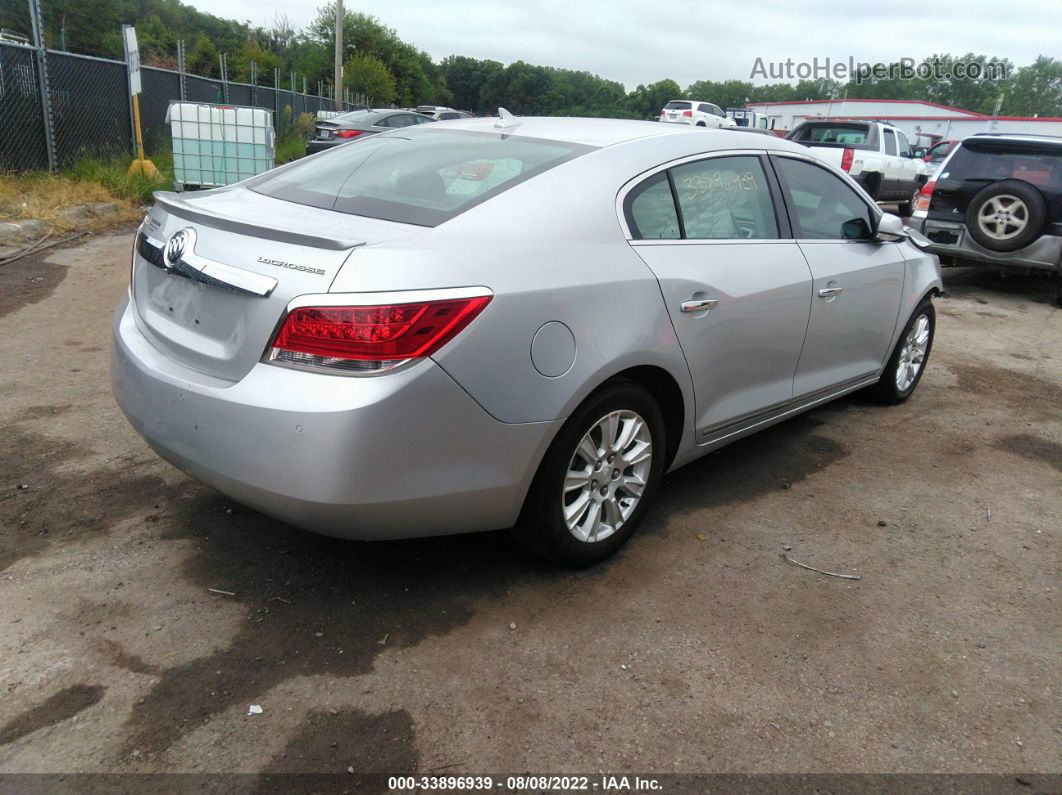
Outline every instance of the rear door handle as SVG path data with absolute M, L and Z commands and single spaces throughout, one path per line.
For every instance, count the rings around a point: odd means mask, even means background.
M 697 299 L 683 302 L 680 306 L 681 311 L 685 313 L 707 312 L 716 307 L 718 303 L 718 299 Z
M 828 287 L 819 290 L 818 294 L 820 298 L 827 298 L 837 296 L 843 292 L 843 287 Z

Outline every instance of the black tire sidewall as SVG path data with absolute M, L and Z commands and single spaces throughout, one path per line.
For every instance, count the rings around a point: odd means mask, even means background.
M 922 301 L 911 315 L 895 345 L 893 351 L 877 385 L 877 393 L 880 398 L 889 403 L 899 403 L 905 401 L 913 394 L 926 370 L 930 357 L 935 337 L 935 308 L 930 300 Z M 927 314 L 930 324 L 930 336 L 922 365 L 914 380 L 907 390 L 900 392 L 896 384 L 896 370 L 904 345 L 907 336 L 910 332 L 917 318 L 923 314 Z
M 880 175 L 875 172 L 867 175 L 862 181 L 862 186 L 865 191 L 872 199 L 876 201 L 880 190 L 881 180 Z
M 1034 186 L 1020 180 L 1003 180 L 986 186 L 971 199 L 965 214 L 965 221 L 968 232 L 978 244 L 991 251 L 1006 252 L 1013 251 L 1023 248 L 1033 242 L 1040 236 L 1047 218 L 1047 206 L 1043 196 Z M 1029 221 L 1025 229 L 1016 237 L 1003 241 L 996 240 L 983 234 L 977 222 L 980 210 L 987 201 L 996 196 L 1005 194 L 1015 195 L 1024 202 L 1029 212 Z
M 648 390 L 635 382 L 623 380 L 610 383 L 591 396 L 572 414 L 550 446 L 537 472 L 516 530 L 521 540 L 535 551 L 560 564 L 575 567 L 592 565 L 610 556 L 626 542 L 638 527 L 650 505 L 663 472 L 666 449 L 665 424 L 661 409 Z M 592 543 L 583 542 L 572 536 L 563 520 L 561 500 L 562 486 L 572 456 L 585 433 L 603 416 L 621 409 L 633 410 L 648 423 L 653 446 L 653 456 L 649 477 L 638 506 L 619 531 L 603 541 Z

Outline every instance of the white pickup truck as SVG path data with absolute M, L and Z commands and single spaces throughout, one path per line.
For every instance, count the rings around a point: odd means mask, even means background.
M 802 122 L 787 134 L 785 138 L 809 147 L 816 157 L 847 172 L 877 201 L 898 202 L 900 216 L 910 216 L 919 191 L 926 180 L 926 164 L 910 146 L 905 133 L 894 126 L 878 121 L 815 119 Z

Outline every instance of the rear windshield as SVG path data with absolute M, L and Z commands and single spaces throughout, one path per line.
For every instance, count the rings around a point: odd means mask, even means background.
M 1062 188 L 1062 146 L 1057 147 L 1057 152 L 1046 151 L 1043 147 L 1002 147 L 998 144 L 985 144 L 967 141 L 959 147 L 948 164 L 946 178 L 955 180 L 976 179 L 1002 180 L 1007 179 L 1019 179 L 1034 185 L 1057 189 Z
M 794 140 L 806 142 L 854 145 L 865 144 L 867 141 L 868 129 L 866 125 L 853 124 L 817 123 L 810 123 L 802 126 L 794 136 Z
M 526 180 L 596 148 L 573 143 L 489 133 L 427 129 L 419 127 L 344 145 L 276 172 L 270 172 L 246 182 L 248 189 L 274 198 L 355 215 L 424 226 L 436 226 Z
M 670 101 L 665 106 L 664 110 L 687 110 L 692 108 L 692 102 L 674 101 Z
M 374 111 L 366 109 L 353 110 L 322 121 L 341 122 L 366 121 L 371 118 L 376 118 L 381 115 L 378 111 Z

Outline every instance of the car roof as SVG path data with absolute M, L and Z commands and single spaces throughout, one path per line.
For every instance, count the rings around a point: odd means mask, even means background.
M 690 134 L 694 129 L 686 125 L 668 125 L 657 122 L 616 119 L 569 117 L 516 117 L 514 124 L 504 128 L 494 126 L 500 122 L 498 117 L 469 118 L 447 121 L 447 130 L 466 130 L 499 134 L 509 133 L 514 135 L 601 147 L 610 146 L 632 140 L 656 136 Z M 697 132 L 704 133 L 703 128 L 698 128 Z
M 972 139 L 986 140 L 991 139 L 1005 142 L 1009 141 L 1018 142 L 1029 142 L 1062 145 L 1062 136 L 1057 136 L 1037 134 L 1005 133 L 976 133 L 963 139 L 964 141 Z

